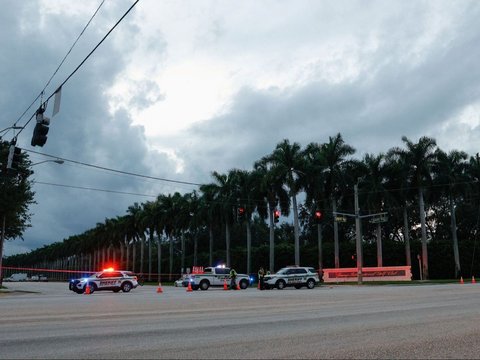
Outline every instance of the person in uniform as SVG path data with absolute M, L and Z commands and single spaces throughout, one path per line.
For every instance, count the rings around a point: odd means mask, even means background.
M 264 267 L 260 267 L 259 271 L 258 269 L 259 288 L 260 290 L 264 290 L 264 278 L 265 272 L 263 268 Z
M 235 290 L 237 289 L 236 282 L 237 273 L 233 267 L 230 271 L 230 288 Z

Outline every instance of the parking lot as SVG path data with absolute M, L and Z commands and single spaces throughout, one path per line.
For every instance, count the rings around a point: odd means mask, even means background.
M 0 358 L 449 358 L 478 358 L 480 346 L 476 340 L 480 329 L 480 284 L 352 286 L 321 286 L 312 290 L 294 289 L 260 291 L 254 288 L 239 291 L 216 289 L 188 292 L 185 288 L 163 287 L 163 293 L 157 293 L 155 286 L 142 286 L 128 293 L 96 292 L 91 295 L 79 295 L 69 291 L 67 283 L 24 283 L 5 283 L 14 293 L 0 295 Z

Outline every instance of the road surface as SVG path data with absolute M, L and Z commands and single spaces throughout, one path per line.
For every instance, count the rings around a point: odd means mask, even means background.
M 217 289 L 188 292 L 183 288 L 165 287 L 160 295 L 153 286 L 142 286 L 129 293 L 97 292 L 91 295 L 79 295 L 69 291 L 67 283 L 4 283 L 12 290 L 33 291 L 0 294 L 0 359 L 21 358 L 220 358 L 434 358 L 478 358 L 480 354 L 480 284 L 352 286 L 324 286 L 313 289 L 293 289 L 260 291 L 254 288 L 237 291 Z

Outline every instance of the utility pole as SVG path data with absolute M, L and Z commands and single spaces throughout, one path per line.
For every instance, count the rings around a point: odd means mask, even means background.
M 358 284 L 362 284 L 363 280 L 363 269 L 362 271 L 363 263 L 362 235 L 361 232 L 361 219 L 373 217 L 374 218 L 382 217 L 382 222 L 387 220 L 383 220 L 387 212 L 383 212 L 372 214 L 360 215 L 360 211 L 358 195 L 358 184 L 354 184 L 354 188 L 355 214 L 334 211 L 333 214 L 335 218 L 339 215 L 342 216 L 353 217 L 355 218 L 356 236 L 356 244 L 357 264 L 357 268 Z
M 361 285 L 363 281 L 362 267 L 363 265 L 363 253 L 361 241 L 362 237 L 361 234 L 360 211 L 359 207 L 358 192 L 358 184 L 355 184 L 354 187 L 355 209 L 355 214 L 356 236 L 356 244 L 357 264 L 357 268 L 358 284 Z

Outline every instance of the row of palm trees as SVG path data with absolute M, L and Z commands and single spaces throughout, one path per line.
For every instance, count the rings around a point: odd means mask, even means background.
M 435 218 L 426 217 L 436 207 L 447 205 L 450 211 L 451 231 L 456 278 L 461 272 L 457 234 L 456 205 L 465 200 L 478 202 L 480 193 L 480 160 L 478 155 L 469 158 L 465 152 L 454 150 L 447 153 L 438 148 L 434 139 L 422 136 L 416 143 L 403 136 L 403 147 L 395 147 L 381 154 L 367 154 L 361 159 L 354 159 L 355 149 L 344 142 L 340 133 L 323 143 L 310 143 L 306 147 L 284 140 L 269 154 L 254 163 L 251 171 L 234 169 L 224 173 L 212 172 L 212 182 L 188 193 L 159 195 L 156 200 L 130 206 L 124 216 L 108 219 L 82 234 L 73 236 L 60 243 L 49 245 L 15 259 L 30 263 L 47 257 L 51 260 L 55 259 L 90 255 L 87 264 L 98 268 L 111 249 L 119 249 L 122 264 L 136 271 L 136 258 L 140 259 L 139 271 L 144 272 L 145 247 L 148 246 L 148 275 L 152 274 L 152 250 L 157 242 L 158 274 L 161 274 L 162 243 L 168 243 L 169 261 L 168 274 L 172 274 L 176 246 L 180 246 L 181 269 L 185 269 L 186 239 L 193 242 L 193 266 L 198 265 L 198 244 L 201 234 L 208 233 L 208 262 L 213 265 L 214 235 L 221 226 L 224 232 L 226 266 L 231 266 L 231 235 L 233 226 L 242 226 L 245 232 L 246 246 L 246 272 L 252 272 L 252 221 L 265 221 L 269 228 L 269 269 L 275 269 L 275 222 L 274 213 L 278 208 L 285 220 L 293 219 L 294 264 L 300 265 L 300 240 L 302 235 L 305 243 L 311 240 L 303 235 L 308 227 L 316 227 L 319 270 L 323 269 L 323 240 L 325 227 L 333 227 L 334 267 L 340 267 L 339 224 L 336 212 L 352 212 L 354 202 L 353 187 L 358 185 L 362 214 L 389 212 L 389 221 L 402 222 L 393 233 L 385 236 L 402 240 L 405 246 L 405 264 L 411 266 L 410 236 L 419 227 L 422 247 L 422 277 L 429 279 L 428 232 L 432 233 L 438 224 Z M 377 266 L 383 266 L 382 236 L 382 223 L 376 224 Z M 316 209 L 324 213 L 324 222 L 315 223 L 313 215 Z M 410 214 L 417 214 L 419 219 L 414 219 Z M 424 202 L 427 195 L 430 206 Z M 237 215 L 242 207 L 242 217 Z M 140 256 L 136 253 L 138 243 Z

